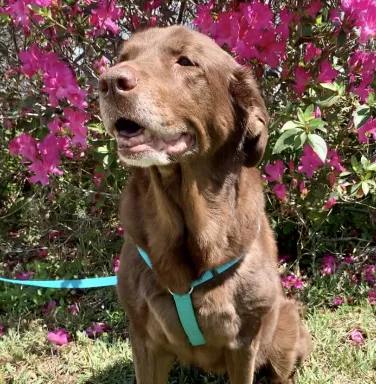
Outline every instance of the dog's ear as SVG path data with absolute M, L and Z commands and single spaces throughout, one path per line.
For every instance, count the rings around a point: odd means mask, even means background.
M 237 66 L 230 82 L 230 91 L 233 99 L 236 123 L 243 131 L 243 136 L 242 149 L 244 157 L 244 165 L 248 167 L 254 167 L 258 165 L 264 154 L 268 136 L 268 127 L 269 117 L 263 100 L 260 93 L 257 85 L 249 69 L 239 65 Z

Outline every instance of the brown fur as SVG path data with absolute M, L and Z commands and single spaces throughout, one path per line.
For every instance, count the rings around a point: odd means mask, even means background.
M 133 168 L 133 177 L 123 193 L 120 214 L 126 234 L 118 274 L 118 294 L 129 318 L 131 340 L 138 384 L 166 384 L 169 368 L 176 358 L 183 363 L 196 365 L 207 371 L 228 372 L 232 384 L 248 384 L 253 382 L 254 372 L 264 367 L 269 371 L 271 381 L 275 383 L 290 383 L 296 364 L 304 360 L 310 351 L 310 336 L 301 323 L 298 304 L 286 298 L 283 292 L 278 271 L 276 242 L 264 210 L 264 198 L 259 171 L 255 167 L 262 158 L 266 146 L 268 116 L 262 99 L 251 74 L 208 38 L 196 32 L 177 26 L 135 33 L 124 45 L 118 63 L 103 75 L 102 81 L 111 81 L 128 68 L 137 78 L 137 86 L 125 96 L 114 94 L 101 98 L 101 112 L 107 130 L 113 135 L 113 122 L 121 116 L 141 122 L 155 133 L 176 132 L 177 127 L 187 126 L 195 132 L 197 147 L 190 155 L 172 158 L 169 165 Z M 194 289 L 192 296 L 198 323 L 207 341 L 205 345 L 194 348 L 190 345 L 180 323 L 172 297 L 168 291 L 183 293 L 189 291 L 190 284 L 206 270 L 222 265 L 242 254 L 244 258 L 227 272 Z M 148 267 L 138 253 L 136 244 L 147 252 L 153 264 L 153 270 Z M 185 55 L 198 66 L 192 67 L 179 67 L 175 60 Z

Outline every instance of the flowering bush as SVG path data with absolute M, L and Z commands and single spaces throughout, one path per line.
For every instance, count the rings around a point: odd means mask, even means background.
M 38 247 L 43 261 L 52 261 L 42 245 L 61 247 L 75 236 L 67 223 L 82 220 L 90 216 L 109 224 L 99 228 L 106 237 L 110 233 L 123 234 L 116 221 L 116 201 L 110 197 L 118 194 L 127 176 L 117 158 L 114 143 L 108 139 L 100 123 L 96 90 L 98 77 L 111 63 L 121 40 L 138 28 L 182 23 L 194 26 L 212 38 L 242 64 L 251 67 L 262 89 L 271 117 L 269 145 L 261 167 L 266 188 L 268 207 L 281 252 L 291 254 L 291 261 L 298 259 L 304 269 L 308 266 L 328 279 L 342 267 L 357 255 L 357 261 L 372 257 L 376 236 L 376 76 L 376 4 L 376 0 L 308 1 L 260 1 L 178 2 L 170 0 L 123 1 L 67 0 L 5 0 L 0 11 L 0 67 L 4 75 L 1 81 L 1 146 L 10 150 L 2 154 L 0 173 L 4 175 L 0 184 L 0 214 L 8 218 L 7 233 L 16 242 L 26 223 L 41 215 L 24 206 L 32 199 L 37 200 L 46 218 L 65 215 L 67 222 L 56 230 L 46 229 L 45 233 L 29 233 L 22 243 Z M 54 270 L 68 275 L 74 268 L 61 263 L 51 269 L 31 262 L 26 270 L 7 262 L 7 268 L 23 279 L 47 276 Z M 369 302 L 375 303 L 375 272 L 370 264 L 363 271 L 363 261 L 352 265 L 354 278 L 367 282 Z M 285 289 L 299 291 L 305 285 L 295 271 L 282 279 Z M 107 260 L 108 274 L 118 267 L 118 256 Z M 342 304 L 341 297 L 332 297 L 330 303 L 336 307 Z M 82 248 L 80 255 L 87 254 L 88 241 Z M 57 336 L 65 342 L 65 332 Z M 117 248 L 110 251 L 113 256 L 119 252 Z M 82 203 L 80 194 L 89 198 Z M 86 259 L 86 265 L 96 265 Z M 76 304 L 70 307 L 77 313 Z M 103 254 L 109 251 L 103 245 Z M 316 257 L 321 259 L 316 267 Z M 53 310 L 47 305 L 46 312 Z

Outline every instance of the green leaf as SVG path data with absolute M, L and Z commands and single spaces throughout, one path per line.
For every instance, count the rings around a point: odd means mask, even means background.
M 311 118 L 315 117 L 313 116 L 314 110 L 314 105 L 312 104 L 308 106 L 304 112 L 304 117 L 306 122 L 308 118 L 310 121 L 311 119 Z
M 365 176 L 364 177 L 364 181 L 369 180 L 371 178 L 372 174 L 372 172 L 367 172 Z
M 327 129 L 323 127 L 318 127 L 315 129 L 317 129 L 323 132 L 323 133 L 327 133 Z
M 371 109 L 369 106 L 365 106 L 363 105 L 357 108 L 357 109 L 353 114 L 354 124 L 357 129 L 364 125 L 368 120 L 371 116 Z
M 354 171 L 357 172 L 358 168 L 358 162 L 355 156 L 352 156 L 351 159 L 351 165 Z
M 299 149 L 303 146 L 306 141 L 308 136 L 306 132 L 303 132 L 299 135 L 295 136 L 294 141 L 294 148 L 295 150 Z
M 315 152 L 323 162 L 325 162 L 327 154 L 327 146 L 325 140 L 320 136 L 316 134 L 309 134 L 308 137 L 308 141 L 311 145 L 313 149 Z
M 286 122 L 283 126 L 281 130 L 283 132 L 290 129 L 298 127 L 302 127 L 302 124 L 296 121 L 290 121 Z
M 369 94 L 367 99 L 366 102 L 369 106 L 373 106 L 375 103 L 375 93 L 373 92 Z
M 274 131 L 274 128 L 278 126 L 282 119 L 283 118 L 279 117 L 274 120 L 272 122 L 269 128 L 271 132 L 273 129 Z
M 349 171 L 344 171 L 342 172 L 341 172 L 339 176 L 341 177 L 350 175 L 351 174 L 353 173 Z
M 367 169 L 369 171 L 376 171 L 376 162 L 371 164 L 370 164 Z
M 313 130 L 321 126 L 322 126 L 326 125 L 326 121 L 325 123 L 321 118 L 315 118 L 308 122 L 308 128 L 311 130 Z
M 298 113 L 297 113 L 299 121 L 303 124 L 305 123 L 305 119 L 304 114 L 301 108 L 298 108 Z
M 364 170 L 367 170 L 369 165 L 370 165 L 370 161 L 363 155 L 361 157 L 361 163 L 363 167 Z
M 273 150 L 273 154 L 277 154 L 288 148 L 292 148 L 294 144 L 294 140 L 296 135 L 300 132 L 302 132 L 303 131 L 299 128 L 291 128 L 282 134 L 278 139 L 275 145 Z
M 361 183 L 358 183 L 352 186 L 350 191 L 352 195 L 356 193 L 359 189 L 361 187 Z
M 369 193 L 369 187 L 367 182 L 362 182 L 362 189 L 365 196 Z
M 341 28 L 341 29 L 338 35 L 337 40 L 337 44 L 340 46 L 344 45 L 346 41 L 347 37 L 347 35 L 345 31 Z
M 332 83 L 320 83 L 320 86 L 325 89 L 328 89 L 334 92 L 338 92 L 338 86 L 336 84 Z
M 288 115 L 292 113 L 293 107 L 292 103 L 288 103 L 286 106 L 285 113 L 288 114 Z
M 304 25 L 301 32 L 302 37 L 308 37 L 312 36 L 312 25 L 311 25 L 307 24 L 309 25 Z
M 338 96 L 331 96 L 323 100 L 317 100 L 316 103 L 319 107 L 323 109 L 328 108 L 332 106 L 337 103 L 340 99 L 340 97 Z
M 99 153 L 106 154 L 109 152 L 107 145 L 102 146 L 97 148 L 96 149 L 95 151 Z

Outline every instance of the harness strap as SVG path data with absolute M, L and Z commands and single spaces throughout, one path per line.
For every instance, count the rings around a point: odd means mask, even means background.
M 195 287 L 202 284 L 227 270 L 239 261 L 243 256 L 231 261 L 220 267 L 204 272 L 200 279 L 196 280 L 191 283 L 191 288 L 189 292 L 181 295 L 169 291 L 173 297 L 179 318 L 182 326 L 187 336 L 190 343 L 194 346 L 198 346 L 206 344 L 206 340 L 199 327 L 193 306 L 191 294 Z M 148 266 L 152 269 L 151 261 L 148 255 L 139 247 L 137 247 L 140 254 Z

